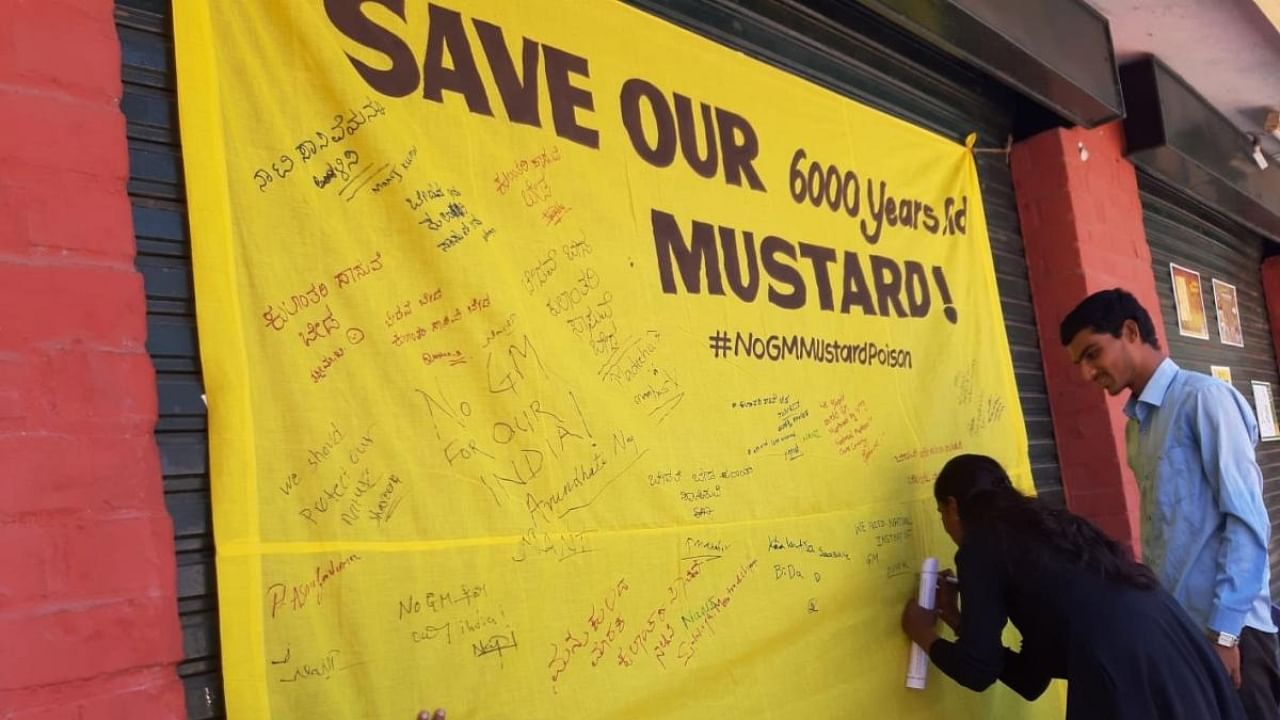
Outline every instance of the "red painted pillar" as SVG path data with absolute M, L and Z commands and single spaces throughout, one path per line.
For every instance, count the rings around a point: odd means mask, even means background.
M 1017 144 L 1012 150 L 1011 163 L 1052 415 L 1068 508 L 1095 521 L 1113 537 L 1129 543 L 1139 552 L 1138 493 L 1125 457 L 1123 398 L 1109 398 L 1100 388 L 1083 380 L 1060 343 L 1059 326 L 1063 317 L 1091 292 L 1120 286 L 1132 292 L 1150 313 L 1163 343 L 1163 326 L 1134 168 L 1124 157 L 1124 135 L 1119 121 L 1094 130 L 1062 129 L 1048 131 Z
M 1277 359 L 1280 359 L 1280 256 L 1267 258 L 1263 261 L 1261 271 L 1264 293 L 1268 316 L 1270 333 Z
M 142 280 L 133 265 L 134 243 L 126 184 L 128 169 L 124 119 L 117 105 L 121 94 L 120 55 L 111 0 L 6 0 L 0 3 L 0 252 L 0 645 L 0 713 L 6 720 L 184 718 L 182 688 L 174 669 L 182 655 L 176 596 L 172 524 L 164 506 L 158 454 L 152 433 L 157 417 L 154 372 L 145 349 L 145 303 Z

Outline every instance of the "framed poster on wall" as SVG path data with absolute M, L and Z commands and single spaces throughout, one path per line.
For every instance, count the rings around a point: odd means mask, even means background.
M 1180 335 L 1209 340 L 1208 328 L 1203 300 L 1200 273 L 1170 262 L 1171 275 Z
M 1280 439 L 1280 431 L 1277 427 L 1276 418 L 1270 384 L 1265 382 L 1253 381 L 1252 386 L 1254 400 L 1261 440 L 1273 440 Z
M 1228 384 L 1232 384 L 1232 376 L 1230 366 L 1224 366 L 1210 365 L 1210 374 L 1214 377 L 1223 381 Z
M 1212 281 L 1214 300 L 1220 339 L 1223 344 L 1239 347 L 1243 347 L 1243 333 L 1237 297 L 1236 287 L 1215 278 Z

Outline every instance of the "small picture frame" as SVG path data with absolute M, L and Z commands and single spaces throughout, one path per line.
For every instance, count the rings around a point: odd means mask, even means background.
M 1265 382 L 1252 381 L 1251 384 L 1253 392 L 1255 408 L 1261 439 L 1265 441 L 1280 439 L 1280 428 L 1278 428 L 1270 384 Z
M 1224 344 L 1239 347 L 1244 347 L 1244 341 L 1236 288 L 1235 286 L 1214 278 L 1212 284 L 1220 341 Z
M 1201 279 L 1199 273 L 1171 262 L 1170 267 L 1179 333 L 1184 336 L 1208 340 L 1209 336 L 1207 320 L 1204 306 Z
M 1231 367 L 1227 366 L 1210 365 L 1210 374 L 1214 377 L 1225 382 L 1230 385 L 1232 381 Z

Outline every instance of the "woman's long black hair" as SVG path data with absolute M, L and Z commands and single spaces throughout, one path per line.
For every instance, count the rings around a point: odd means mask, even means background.
M 966 532 L 984 528 L 992 530 L 1007 549 L 1023 552 L 1051 552 L 1110 581 L 1146 590 L 1158 587 L 1159 583 L 1151 569 L 1133 560 L 1127 547 L 1111 539 L 1089 521 L 1066 510 L 1048 507 L 1037 499 L 1025 496 L 1013 487 L 1006 472 L 998 462 L 988 456 L 967 454 L 952 458 L 940 472 L 934 487 L 935 498 L 941 503 L 947 498 L 956 498 L 961 523 Z

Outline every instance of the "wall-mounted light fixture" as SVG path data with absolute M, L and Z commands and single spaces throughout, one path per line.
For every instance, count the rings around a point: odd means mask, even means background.
M 1251 136 L 1252 144 L 1252 151 L 1251 155 L 1253 160 L 1260 170 L 1266 170 L 1268 167 L 1268 162 L 1261 146 L 1260 139 L 1256 136 Z

